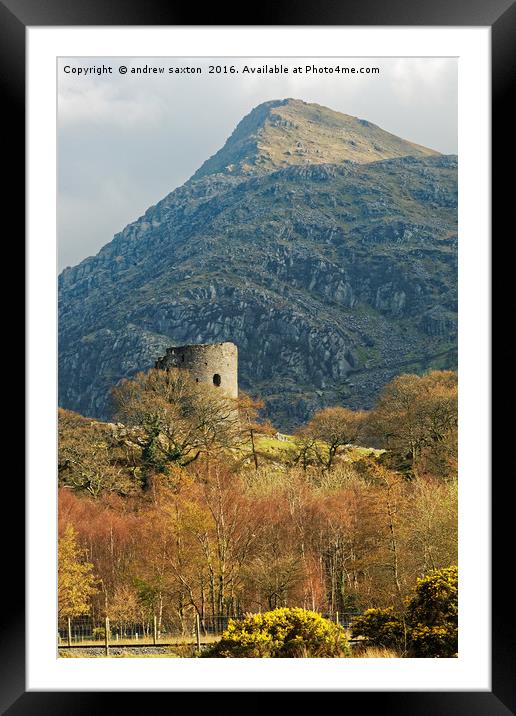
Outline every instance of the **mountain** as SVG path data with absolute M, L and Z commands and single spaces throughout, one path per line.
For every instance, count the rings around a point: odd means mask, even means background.
M 340 113 L 322 106 L 293 99 L 265 102 L 252 110 L 238 125 L 222 149 L 204 163 L 193 176 L 194 180 L 214 173 L 235 174 L 263 174 L 293 165 L 339 163 L 347 160 L 362 163 L 405 156 L 434 156 L 438 152 L 404 140 L 363 119 Z
M 96 418 L 109 418 L 109 388 L 122 377 L 150 367 L 169 345 L 231 340 L 239 346 L 240 388 L 266 398 L 268 415 L 285 431 L 306 420 L 318 407 L 338 403 L 357 408 L 370 408 L 382 386 L 398 373 L 457 366 L 457 159 L 408 143 L 367 122 L 295 99 L 261 104 L 242 120 L 221 150 L 205 162 L 193 177 L 116 235 L 98 254 L 59 275 L 59 405 Z

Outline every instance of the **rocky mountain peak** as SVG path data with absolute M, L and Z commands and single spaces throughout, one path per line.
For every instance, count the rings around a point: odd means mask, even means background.
M 401 372 L 423 372 L 431 368 L 456 368 L 457 356 L 457 157 L 441 155 L 391 135 L 369 122 L 295 99 L 266 102 L 244 117 L 219 153 L 207 160 L 193 179 L 173 191 L 119 233 L 93 257 L 63 271 L 59 278 L 59 403 L 92 418 L 111 419 L 110 389 L 122 378 L 150 368 L 172 346 L 232 341 L 239 347 L 239 388 L 266 401 L 266 414 L 283 433 L 301 424 L 322 406 L 339 405 L 362 409 L 371 407 L 383 386 Z
M 260 104 L 241 120 L 222 148 L 205 162 L 192 178 L 197 179 L 209 175 L 221 173 L 228 175 L 263 174 L 293 165 L 339 163 L 346 161 L 364 163 L 406 156 L 430 156 L 440 154 L 433 150 L 402 139 L 365 120 L 330 109 L 321 105 L 290 98 L 281 100 L 273 100 Z

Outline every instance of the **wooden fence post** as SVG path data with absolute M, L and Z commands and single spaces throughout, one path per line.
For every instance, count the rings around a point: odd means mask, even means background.
M 199 615 L 200 614 L 196 613 L 195 627 L 196 635 L 197 651 L 200 651 L 201 647 L 200 636 L 200 622 Z
M 68 630 L 68 647 L 71 647 L 71 619 L 69 616 L 67 620 Z
M 153 622 L 153 644 L 156 645 L 157 643 L 157 619 L 156 615 L 154 615 Z
M 109 657 L 109 619 L 106 615 L 105 622 L 105 655 Z

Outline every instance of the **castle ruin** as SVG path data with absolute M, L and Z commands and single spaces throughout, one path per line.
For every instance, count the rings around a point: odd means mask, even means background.
M 187 369 L 198 383 L 209 384 L 221 389 L 229 397 L 238 399 L 238 353 L 237 346 L 231 342 L 221 342 L 223 343 L 201 344 L 168 347 L 165 355 L 156 361 L 155 368 L 165 370 L 171 368 Z

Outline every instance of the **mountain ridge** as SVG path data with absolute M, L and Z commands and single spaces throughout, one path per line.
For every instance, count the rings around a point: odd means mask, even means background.
M 233 340 L 239 347 L 241 388 L 265 397 L 268 414 L 285 430 L 305 420 L 314 410 L 328 404 L 342 403 L 355 407 L 370 407 L 382 386 L 396 374 L 400 363 L 419 372 L 429 367 L 456 366 L 456 157 L 434 154 L 425 156 L 407 156 L 364 163 L 346 160 L 335 163 L 308 162 L 279 168 L 207 173 L 187 181 L 118 233 L 97 255 L 63 271 L 59 278 L 60 404 L 93 417 L 109 418 L 109 388 L 122 377 L 152 366 L 169 345 Z

